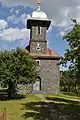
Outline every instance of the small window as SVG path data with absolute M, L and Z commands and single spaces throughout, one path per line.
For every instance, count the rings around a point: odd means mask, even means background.
M 38 27 L 38 34 L 41 34 L 41 27 Z
M 41 65 L 40 64 L 40 60 L 36 60 L 37 66 Z
M 39 26 L 37 27 L 36 28 L 36 34 L 41 34 L 41 27 Z

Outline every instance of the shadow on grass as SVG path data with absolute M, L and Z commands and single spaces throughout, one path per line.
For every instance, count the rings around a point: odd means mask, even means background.
M 23 108 L 22 109 L 32 110 L 30 111 L 32 112 L 27 112 L 23 115 L 24 119 L 31 117 L 35 120 L 47 120 L 48 117 L 48 120 L 52 120 L 49 118 L 49 114 L 48 105 L 46 102 L 30 102 L 26 104 L 22 104 Z
M 46 97 L 47 100 L 50 100 L 56 102 L 64 102 L 68 104 L 79 104 L 80 102 L 78 101 L 69 100 L 69 98 L 67 99 L 63 98 L 51 97 Z
M 18 94 L 11 98 L 8 98 L 8 94 L 6 93 L 2 94 L 1 92 L 0 94 L 0 101 L 4 101 L 11 100 L 18 100 L 22 99 L 26 97 L 25 95 L 20 95 Z
M 56 98 L 46 97 L 47 101 L 50 100 L 52 100 L 52 102 L 31 102 L 24 104 L 22 104 L 22 109 L 24 109 L 28 111 L 28 112 L 25 112 L 25 114 L 23 114 L 24 119 L 26 120 L 26 119 L 31 117 L 35 120 L 80 120 L 80 103 L 77 101 L 67 100 L 60 98 Z M 59 103 L 61 102 L 66 102 L 64 103 Z M 28 109 L 29 110 L 31 111 L 29 113 Z
M 62 94 L 70 96 L 75 96 L 80 97 L 80 94 L 75 93 L 71 92 L 62 92 Z

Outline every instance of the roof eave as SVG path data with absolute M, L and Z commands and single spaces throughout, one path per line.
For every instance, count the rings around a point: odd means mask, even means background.
M 31 29 L 32 26 L 36 26 L 37 24 L 37 23 L 41 26 L 45 27 L 46 25 L 47 29 L 47 31 L 51 23 L 51 21 L 47 19 L 28 19 L 27 22 L 27 28 L 30 29 Z
M 36 59 L 56 59 L 60 60 L 61 58 L 61 56 L 42 56 L 30 55 L 32 56 Z

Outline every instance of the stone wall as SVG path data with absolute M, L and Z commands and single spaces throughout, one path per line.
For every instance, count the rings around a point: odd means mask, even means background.
M 41 83 L 41 91 L 45 92 L 46 93 L 55 93 L 55 94 L 59 93 L 59 87 L 60 75 L 59 64 L 59 60 L 55 60 L 51 59 L 52 60 L 46 59 L 41 59 L 40 62 L 40 66 L 39 67 L 40 71 Z
M 41 61 L 40 62 L 39 65 L 37 69 L 38 69 L 39 72 L 40 70 L 39 75 L 41 79 L 41 91 L 33 91 L 33 85 L 32 84 L 28 85 L 18 84 L 18 94 L 23 94 L 30 93 L 34 92 L 32 93 L 41 93 L 39 92 L 44 93 L 58 94 L 59 92 L 59 88 L 60 82 L 59 84 L 60 80 L 60 75 L 59 64 L 59 60 L 51 59 L 52 60 L 48 59 L 37 59 Z
M 30 53 L 36 53 L 37 52 L 42 53 L 46 53 L 47 42 L 46 39 L 46 27 L 41 27 L 41 34 L 37 34 L 37 32 L 36 34 L 38 26 L 32 26 L 31 30 L 30 31 Z M 36 46 L 38 42 L 40 44 L 41 50 L 39 51 L 36 50 Z
M 27 84 L 29 85 L 25 84 L 17 84 L 17 94 L 27 94 L 32 93 L 32 84 Z
M 40 41 L 38 40 L 42 41 L 45 41 L 46 39 L 46 27 L 40 27 L 41 29 L 41 33 L 39 34 L 38 35 L 37 30 L 38 26 L 32 26 L 30 33 L 31 37 L 30 35 L 30 40 L 34 40 L 37 41 L 35 40 Z

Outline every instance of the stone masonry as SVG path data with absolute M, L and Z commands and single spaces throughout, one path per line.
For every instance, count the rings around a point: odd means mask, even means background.
M 51 59 L 40 59 L 40 63 L 39 68 L 40 66 L 39 70 L 40 69 L 41 83 L 41 91 L 43 91 L 45 93 L 55 93 L 55 94 L 59 93 L 59 83 L 60 77 L 59 73 L 60 75 L 59 66 L 59 60 Z

